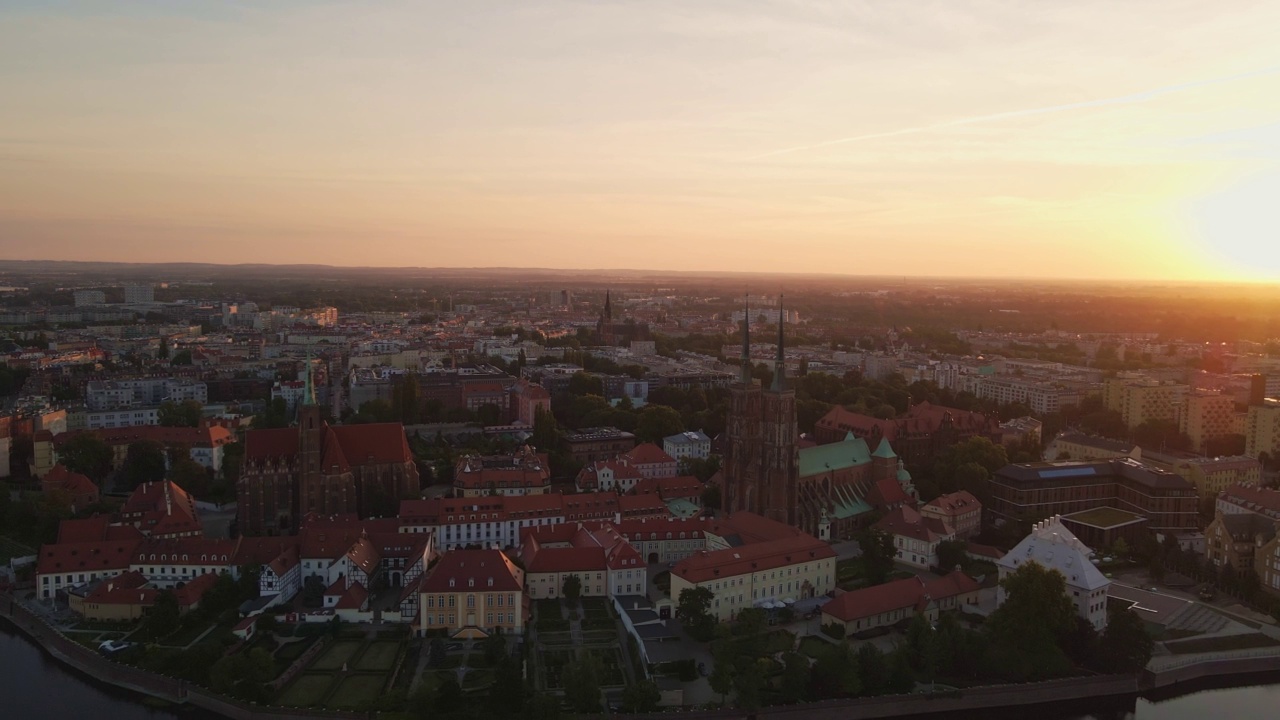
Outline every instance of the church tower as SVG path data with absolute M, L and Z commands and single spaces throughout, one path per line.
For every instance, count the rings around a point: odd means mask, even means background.
M 758 514 L 795 527 L 800 521 L 798 514 L 798 433 L 796 399 L 795 392 L 787 387 L 784 342 L 785 313 L 780 295 L 778 309 L 778 330 L 777 347 L 772 385 L 761 394 L 761 474 L 763 481 L 764 506 Z
M 724 487 L 722 495 L 724 510 L 729 513 L 745 510 L 759 513 L 764 501 L 761 495 L 760 481 L 761 417 L 761 386 L 754 378 L 750 352 L 750 319 L 749 298 L 744 297 L 740 378 L 730 386 L 730 401 L 727 419 L 725 451 L 723 462 Z
M 295 523 L 309 512 L 321 512 L 323 508 L 323 484 L 321 478 L 321 466 L 325 425 L 322 420 L 320 409 L 316 402 L 314 390 L 310 354 L 306 359 L 304 395 L 298 409 L 298 462 L 299 490 L 298 507 L 295 512 Z

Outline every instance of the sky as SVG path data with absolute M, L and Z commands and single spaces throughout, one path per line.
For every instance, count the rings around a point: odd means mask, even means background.
M 310 263 L 363 266 L 617 268 L 894 275 L 1280 281 L 1280 4 L 1274 1 L 914 0 L 469 0 L 465 2 L 6 1 L 0 4 L 0 259 Z

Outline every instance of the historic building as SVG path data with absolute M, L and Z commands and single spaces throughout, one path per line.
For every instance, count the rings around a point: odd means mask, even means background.
M 787 388 L 783 328 L 780 324 L 772 384 L 766 389 L 752 377 L 749 329 L 744 323 L 740 379 L 730 386 L 730 405 L 724 437 L 722 479 L 724 509 L 728 512 L 747 511 L 801 529 L 823 540 L 849 535 L 871 517 L 873 510 L 886 511 L 916 501 L 916 491 L 907 472 L 885 438 L 872 453 L 866 441 L 847 432 L 843 441 L 799 450 L 795 392 Z
M 630 346 L 632 342 L 643 342 L 652 340 L 648 323 L 639 323 L 630 318 L 622 322 L 615 322 L 610 294 L 607 290 L 605 303 L 597 322 L 596 331 L 602 344 L 613 346 Z
M 931 467 L 944 451 L 956 443 L 975 437 L 986 437 L 999 445 L 1004 435 L 998 420 L 980 413 L 934 405 L 925 401 L 910 406 L 903 417 L 892 419 L 881 419 L 849 411 L 837 405 L 816 422 L 814 434 L 819 443 L 839 442 L 849 433 L 866 440 L 871 447 L 883 440 L 889 441 L 910 468 L 918 469 Z
M 276 535 L 296 532 L 304 516 L 313 513 L 321 515 L 357 514 L 362 517 L 394 515 L 401 500 L 418 496 L 419 476 L 401 423 L 382 423 L 332 427 L 322 421 L 309 375 L 304 402 L 299 408 L 297 427 L 249 431 L 246 435 L 243 469 L 237 487 L 238 500 L 237 515 L 240 532 L 247 535 Z

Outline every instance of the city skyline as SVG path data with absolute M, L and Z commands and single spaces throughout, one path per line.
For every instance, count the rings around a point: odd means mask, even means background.
M 899 276 L 1261 281 L 1280 279 L 1270 203 L 1280 189 L 1280 55 L 1271 37 L 1280 6 L 1242 1 L 1228 14 L 1194 3 L 1033 5 L 929 3 L 905 7 L 781 0 L 731 4 L 581 3 L 382 4 L 373 10 L 344 3 L 271 5 L 115 3 L 108 12 L 90 3 L 10 3 L 0 15 L 0 128 L 0 258 L 138 262 L 315 263 L 348 266 L 626 268 Z

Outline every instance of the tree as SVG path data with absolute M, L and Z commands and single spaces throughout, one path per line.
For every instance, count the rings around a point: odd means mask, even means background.
M 677 615 L 695 639 L 702 637 L 709 637 L 715 625 L 715 619 L 710 612 L 711 605 L 714 595 L 710 589 L 703 587 L 685 588 L 680 594 L 677 600 Z
M 145 627 L 148 635 L 155 639 L 163 638 L 172 633 L 178 628 L 181 617 L 179 605 L 175 594 L 169 590 L 163 590 L 157 594 L 154 605 L 148 610 Z
M 193 360 L 192 351 L 189 349 L 183 349 L 174 354 L 170 362 L 170 366 L 189 366 L 193 364 Z
M 925 678 L 932 678 L 937 674 L 939 657 L 938 639 L 928 619 L 922 614 L 917 614 L 912 619 L 908 627 L 906 649 L 909 661 L 913 669 Z
M 685 427 L 679 412 L 672 407 L 656 404 L 649 404 L 640 410 L 637 421 L 635 433 L 638 441 L 660 443 L 664 438 L 684 431 Z
M 282 398 L 274 398 L 267 406 L 263 413 L 255 416 L 252 421 L 252 428 L 257 429 L 283 428 L 288 426 L 290 420 L 286 401 Z
M 822 653 L 816 660 L 811 672 L 813 691 L 821 698 L 857 695 L 862 689 L 863 684 L 859 676 L 858 662 L 849 644 L 839 643 L 831 651 Z M 789 663 L 784 672 L 784 686 L 787 681 L 785 675 L 791 669 Z
M 986 624 L 989 641 L 989 665 L 1001 676 L 1014 681 L 1058 675 L 1068 670 L 1070 665 L 1059 644 L 1075 627 L 1075 608 L 1066 591 L 1065 578 L 1057 570 L 1049 570 L 1034 562 L 1027 562 L 1000 582 L 1005 594 L 1005 600 L 989 618 Z
M 256 632 L 267 634 L 274 633 L 278 628 L 278 619 L 275 615 L 268 613 L 264 613 L 257 618 L 256 625 Z
M 945 450 L 934 466 L 934 475 L 944 493 L 961 489 L 959 483 L 963 481 L 973 485 L 980 485 L 993 474 L 1009 463 L 1006 450 L 1003 446 L 992 442 L 988 437 L 975 436 L 953 445 Z M 967 468 L 962 476 L 956 476 L 961 467 L 970 463 L 976 464 L 986 471 L 986 477 L 980 477 L 973 468 Z
M 157 360 L 163 360 L 168 359 L 170 355 L 169 346 L 166 338 L 162 336 L 159 341 L 159 345 L 156 356 Z
M 489 427 L 504 424 L 504 419 L 502 415 L 502 410 L 498 405 L 487 403 L 480 406 L 476 411 L 477 419 L 482 426 Z
M 579 576 L 575 574 L 567 575 L 563 582 L 562 591 L 564 597 L 572 605 L 576 605 L 581 595 L 582 582 Z
M 864 643 L 858 650 L 855 656 L 858 677 L 861 681 L 863 693 L 867 695 L 880 695 L 888 691 L 890 676 L 888 664 L 883 652 L 877 647 L 870 643 Z
M 798 653 L 792 652 L 783 655 L 784 669 L 781 680 L 781 691 L 783 702 L 787 704 L 792 704 L 806 701 L 810 682 L 810 671 L 808 659 Z
M 186 400 L 180 403 L 169 401 L 162 403 L 157 410 L 158 424 L 167 427 L 199 427 L 203 412 L 203 405 L 195 400 Z
M 164 446 L 158 441 L 146 439 L 137 441 L 128 446 L 125 459 L 121 468 L 121 474 L 126 487 L 132 489 L 149 482 L 156 482 L 164 479 L 166 472 L 166 455 Z
M 716 658 L 712 672 L 708 677 L 709 684 L 713 691 L 720 694 L 723 705 L 729 692 L 733 691 L 734 683 L 734 675 L 732 663 L 725 659 Z
M 737 614 L 735 630 L 740 634 L 746 636 L 752 636 L 759 635 L 767 628 L 768 618 L 766 611 L 760 608 L 751 607 L 742 610 Z
M 896 552 L 892 535 L 872 528 L 868 528 L 859 534 L 858 539 L 864 569 L 870 585 L 876 585 L 885 583 L 893 569 Z
M 565 689 L 565 700 L 576 713 L 597 713 L 600 709 L 600 687 L 595 665 L 589 658 L 583 658 L 571 662 L 564 666 L 562 678 Z
M 1109 609 L 1107 626 L 1100 639 L 1099 653 L 1102 669 L 1107 672 L 1128 674 L 1141 671 L 1151 659 L 1154 643 L 1150 636 L 1146 631 L 1144 621 L 1130 609 L 1112 605 Z
M 598 376 L 583 372 L 576 372 L 571 376 L 567 386 L 567 390 L 570 395 L 580 396 L 595 395 L 603 398 L 605 393 L 603 381 Z
M 417 377 L 406 374 L 401 376 L 393 383 L 391 404 L 393 416 L 405 425 L 414 425 L 419 421 L 420 413 L 419 387 Z
M 701 498 L 702 503 L 705 508 L 719 510 L 722 504 L 722 491 L 719 484 L 708 484 L 704 489 Z
M 937 544 L 936 552 L 938 559 L 938 566 L 942 571 L 950 572 L 958 568 L 963 569 L 969 562 L 966 543 L 962 541 L 943 541 Z
M 644 713 L 656 711 L 661 698 L 661 693 L 656 683 L 651 680 L 641 680 L 627 686 L 622 693 L 621 704 L 623 712 Z
M 738 707 L 749 712 L 754 711 L 761 706 L 761 689 L 765 682 L 765 673 L 759 661 L 748 658 L 735 677 L 733 683 L 736 695 L 736 703 Z
M 100 485 L 110 471 L 113 458 L 112 448 L 96 433 L 88 432 L 78 434 L 66 441 L 57 451 L 59 462 L 73 472 L 81 473 Z
M 188 456 L 176 458 L 171 465 L 169 472 L 169 479 L 181 488 L 198 497 L 203 497 L 207 495 L 209 486 L 209 473 L 207 469 Z

